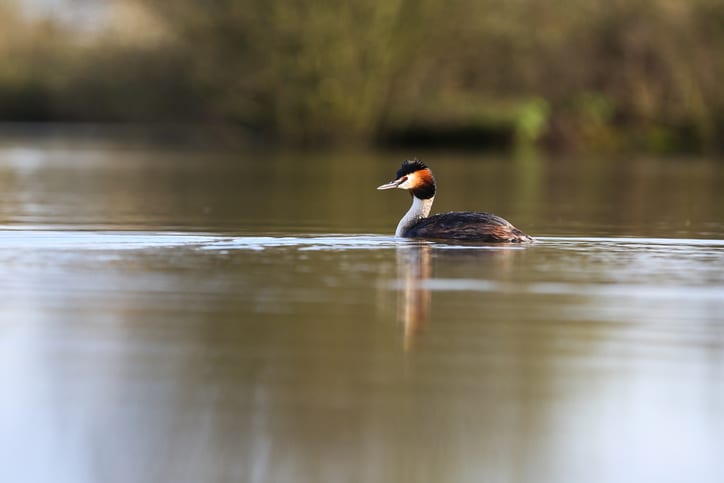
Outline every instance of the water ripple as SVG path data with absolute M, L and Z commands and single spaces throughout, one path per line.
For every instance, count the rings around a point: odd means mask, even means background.
M 5 228 L 0 230 L 0 249 L 53 249 L 76 250 L 139 250 L 157 248 L 187 246 L 207 250 L 252 250 L 257 251 L 276 248 L 296 248 L 300 250 L 331 250 L 386 249 L 403 246 L 429 245 L 438 250 L 519 250 L 535 247 L 593 250 L 652 250 L 661 249 L 670 253 L 692 249 L 709 248 L 718 251 L 724 248 L 724 240 L 699 239 L 575 237 L 541 237 L 537 239 L 538 243 L 530 245 L 503 245 L 411 240 L 402 240 L 389 236 L 368 234 L 360 235 L 341 235 L 337 234 L 278 236 L 267 235 L 255 236 L 237 236 L 209 233 L 177 232 L 115 231 L 32 230 L 18 230 Z

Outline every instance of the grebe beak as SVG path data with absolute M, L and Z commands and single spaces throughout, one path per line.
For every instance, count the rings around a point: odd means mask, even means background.
M 389 189 L 398 188 L 400 184 L 402 184 L 407 179 L 406 177 L 402 177 L 402 178 L 395 180 L 377 187 L 377 190 L 385 190 Z

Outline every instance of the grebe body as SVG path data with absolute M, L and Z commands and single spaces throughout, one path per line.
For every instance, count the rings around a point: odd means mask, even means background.
M 397 188 L 409 191 L 412 197 L 412 206 L 399 222 L 395 233 L 396 237 L 442 239 L 451 239 L 495 243 L 512 243 L 533 242 L 533 238 L 527 235 L 504 219 L 496 215 L 482 212 L 450 212 L 429 216 L 436 191 L 435 180 L 430 169 L 418 159 L 403 162 L 394 180 L 377 188 L 381 190 Z

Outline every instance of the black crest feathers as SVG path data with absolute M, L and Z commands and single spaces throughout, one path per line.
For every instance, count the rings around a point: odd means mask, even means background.
M 414 196 L 420 199 L 431 199 L 435 194 L 435 180 L 427 166 L 423 162 L 418 159 L 404 161 L 396 174 L 396 179 L 400 179 L 414 173 L 418 173 L 415 177 L 414 185 L 409 190 Z
M 401 166 L 398 170 L 396 174 L 396 179 L 398 179 L 413 172 L 421 170 L 428 168 L 423 162 L 418 159 L 404 161 Z

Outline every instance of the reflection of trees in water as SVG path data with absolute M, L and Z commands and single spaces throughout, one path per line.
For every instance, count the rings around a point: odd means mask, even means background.
M 529 288 L 536 283 L 565 280 L 573 265 L 592 261 L 590 253 L 576 249 L 561 259 L 561 246 L 520 249 L 500 247 L 449 247 L 407 242 L 396 248 L 397 294 L 377 284 L 380 270 L 394 269 L 390 251 L 273 251 L 200 254 L 193 249 L 164 253 L 128 253 L 111 265 L 103 258 L 90 292 L 60 292 L 41 317 L 23 322 L 24 339 L 14 335 L 10 360 L 18 364 L 15 389 L 26 397 L 17 432 L 6 438 L 17 448 L 17 440 L 39 442 L 24 462 L 45 461 L 32 475 L 45 482 L 60 473 L 75 481 L 336 481 L 354 473 L 369 481 L 534 481 L 576 481 L 591 463 L 607 473 L 596 481 L 618 481 L 620 462 L 631 462 L 634 472 L 699 469 L 696 482 L 720 467 L 714 452 L 698 451 L 717 437 L 705 430 L 682 433 L 681 457 L 673 466 L 628 458 L 642 441 L 657 443 L 647 432 L 663 423 L 667 435 L 684 425 L 707 429 L 719 413 L 701 410 L 719 388 L 715 371 L 704 377 L 711 348 L 693 344 L 671 354 L 672 342 L 659 339 L 668 322 L 651 319 L 648 299 L 620 304 L 623 313 L 602 310 L 612 299 L 572 294 L 536 293 Z M 372 300 L 377 290 L 399 297 L 398 316 L 404 327 L 405 348 L 413 348 L 424 332 L 429 342 L 413 354 L 403 354 L 394 334 L 399 330 L 385 318 L 378 321 Z M 673 328 L 688 325 L 695 302 L 683 304 Z M 661 389 L 686 393 L 671 402 L 661 398 Z M 635 327 L 616 317 L 646 314 Z M 681 381 L 661 377 L 673 366 Z M 621 437 L 621 431 L 639 437 L 632 443 Z M 586 277 L 583 282 L 600 286 L 601 279 Z
M 18 175 L 12 170 L 4 169 L 0 169 L 0 192 L 4 194 L 0 201 L 0 224 L 6 224 L 18 215 L 18 206 L 20 202 L 17 198 Z

